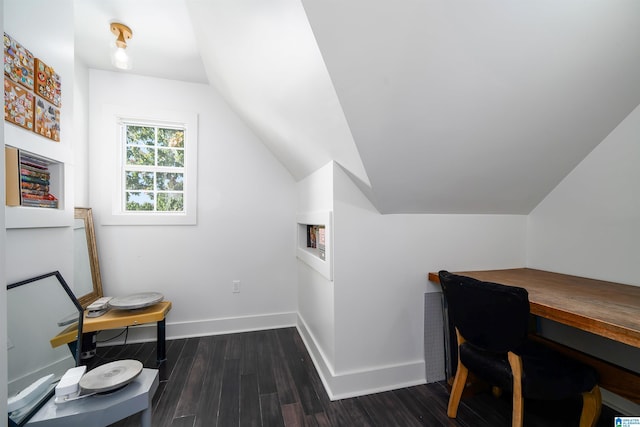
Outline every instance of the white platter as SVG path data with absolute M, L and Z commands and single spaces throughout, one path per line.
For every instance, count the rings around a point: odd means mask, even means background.
M 163 294 L 156 292 L 145 292 L 141 293 L 133 294 L 122 297 L 117 297 L 112 299 L 107 303 L 111 308 L 120 309 L 127 309 L 129 310 L 147 307 L 162 301 L 164 298 Z
M 126 359 L 112 362 L 99 366 L 86 373 L 80 380 L 79 385 L 83 391 L 99 393 L 110 391 L 126 385 L 132 381 L 142 372 L 143 364 L 136 360 Z

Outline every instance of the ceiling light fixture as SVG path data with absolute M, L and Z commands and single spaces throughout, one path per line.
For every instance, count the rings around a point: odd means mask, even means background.
M 132 30 L 127 26 L 120 23 L 111 23 L 110 26 L 111 32 L 116 36 L 115 47 L 111 54 L 111 61 L 114 66 L 119 69 L 128 70 L 132 68 L 132 62 L 126 51 L 127 45 L 127 40 L 132 39 Z

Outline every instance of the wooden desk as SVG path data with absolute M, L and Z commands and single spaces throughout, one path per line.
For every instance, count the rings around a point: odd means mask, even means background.
M 171 301 L 163 301 L 148 307 L 134 310 L 129 310 L 111 309 L 103 315 L 98 317 L 87 317 L 86 312 L 83 321 L 83 333 L 95 332 L 107 329 L 121 328 L 129 326 L 135 326 L 147 323 L 157 322 L 157 359 L 158 365 L 166 359 L 166 328 L 165 319 L 172 306 Z M 72 342 L 77 339 L 76 334 L 77 324 L 71 326 L 51 340 L 52 347 L 55 347 Z
M 529 292 L 530 310 L 532 314 L 571 326 L 640 348 L 640 287 L 620 284 L 526 268 L 518 269 L 457 272 L 455 273 L 485 281 L 516 286 L 525 288 Z M 429 273 L 429 280 L 439 283 L 438 273 Z
M 627 344 L 640 349 L 640 287 L 526 268 L 516 269 L 456 272 L 455 273 L 485 281 L 521 287 L 529 292 L 530 310 L 533 315 L 542 317 Z M 598 370 L 603 387 L 640 404 L 640 374 L 636 373 L 582 353 L 563 347 L 556 343 L 549 343 L 564 352 L 593 366 Z M 431 272 L 428 277 L 430 281 L 439 283 L 438 274 Z

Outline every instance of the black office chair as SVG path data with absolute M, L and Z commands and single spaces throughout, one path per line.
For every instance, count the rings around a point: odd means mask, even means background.
M 522 288 L 480 281 L 472 278 L 453 274 L 446 271 L 439 271 L 439 278 L 458 339 L 458 364 L 447 411 L 449 418 L 456 418 L 459 402 L 470 371 L 479 378 L 493 385 L 513 393 L 512 427 L 523 426 L 523 398 L 550 400 L 559 400 L 582 395 L 583 405 L 579 427 L 594 427 L 601 411 L 601 396 L 596 373 L 592 368 L 582 364 L 527 338 L 529 321 L 529 304 L 527 291 Z

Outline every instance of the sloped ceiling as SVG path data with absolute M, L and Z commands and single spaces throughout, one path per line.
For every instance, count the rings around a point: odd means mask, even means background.
M 352 173 L 358 182 L 366 186 L 369 181 L 320 53 L 299 0 L 186 0 L 205 67 L 211 82 L 298 181 L 334 159 Z
M 331 160 L 338 161 L 382 213 L 475 213 L 528 214 L 580 161 L 640 103 L 640 8 L 638 0 L 540 0 L 533 2 L 477 0 L 166 0 L 76 0 L 76 4 L 89 4 L 83 14 L 119 3 L 121 11 L 109 10 L 109 19 L 128 17 L 144 21 L 145 28 L 161 15 L 190 16 L 189 40 L 181 42 L 208 79 L 298 181 Z M 168 48 L 155 54 L 165 63 L 164 72 L 169 75 L 176 64 Z M 202 82 L 202 73 L 181 77 L 177 71 L 174 78 Z M 135 40 L 143 50 L 153 30 Z M 137 73 L 151 75 L 136 58 Z M 151 5 L 155 18 L 144 18 Z M 168 32 L 157 26 L 158 38 Z M 191 38 L 200 56 L 193 55 Z M 100 67 L 87 60 L 89 67 Z
M 369 177 L 378 208 L 381 212 L 528 213 L 617 125 L 640 103 L 640 1 L 622 1 L 543 0 L 534 2 L 458 0 L 389 1 L 353 0 L 345 1 L 303 0 L 304 7 Z

